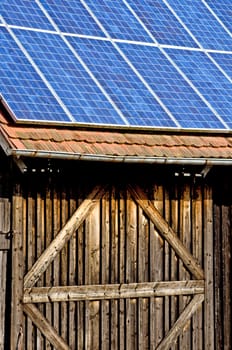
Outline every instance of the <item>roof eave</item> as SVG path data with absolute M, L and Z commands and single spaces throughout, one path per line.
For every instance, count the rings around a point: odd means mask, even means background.
M 60 152 L 41 150 L 42 151 L 34 150 L 30 150 L 10 149 L 8 148 L 6 153 L 10 156 L 16 157 L 45 158 L 65 160 L 97 161 L 103 162 L 122 163 L 164 164 L 177 165 L 208 165 L 212 166 L 216 165 L 227 166 L 232 166 L 232 158 L 189 158 L 167 157 L 154 157 L 128 156 L 111 155 L 101 154 L 85 154 L 64 152 Z

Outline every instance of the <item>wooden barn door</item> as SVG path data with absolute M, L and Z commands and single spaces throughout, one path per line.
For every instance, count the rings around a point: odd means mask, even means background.
M 154 186 L 152 199 L 138 186 L 132 186 L 119 190 L 114 188 L 108 189 L 102 186 L 94 188 L 92 192 L 81 201 L 74 201 L 71 195 L 67 197 L 67 190 L 63 190 L 61 196 L 55 189 L 52 196 L 49 192 L 42 198 L 41 193 L 29 194 L 25 204 L 18 202 L 23 199 L 15 198 L 15 226 L 20 227 L 24 233 L 23 239 L 16 235 L 14 246 L 16 254 L 13 265 L 18 269 L 21 259 L 25 262 L 22 293 L 20 289 L 22 282 L 21 273 L 13 278 L 13 304 L 17 308 L 12 323 L 12 349 L 118 349 L 122 350 L 169 349 L 213 349 L 212 278 L 212 207 L 210 191 L 198 188 L 193 196 L 189 186 L 184 189 L 181 196 L 171 197 L 162 186 Z M 21 218 L 17 210 L 22 210 Z M 204 264 L 205 272 L 201 268 Z M 22 311 L 25 316 L 22 320 Z

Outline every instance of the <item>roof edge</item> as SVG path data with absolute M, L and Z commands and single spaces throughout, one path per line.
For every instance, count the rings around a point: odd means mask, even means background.
M 59 128 L 63 128 L 81 130 L 89 130 L 87 131 L 96 130 L 116 132 L 127 133 L 131 133 L 142 134 L 140 133 L 155 134 L 165 133 L 170 134 L 191 134 L 195 135 L 200 134 L 204 135 L 208 134 L 223 135 L 228 135 L 232 134 L 232 130 L 228 129 L 209 129 L 183 128 L 146 126 L 126 125 L 97 124 L 80 123 L 76 122 L 54 121 L 47 121 L 43 120 L 39 121 L 35 120 L 17 119 L 13 112 L 0 92 L 0 103 L 7 113 L 10 119 L 10 122 L 13 123 L 16 128 L 21 126 L 26 127 L 38 127 Z
M 93 161 L 105 162 L 120 163 L 128 163 L 159 164 L 182 165 L 207 165 L 211 166 L 215 165 L 232 166 L 232 158 L 228 159 L 224 158 L 186 158 L 164 157 L 151 157 L 129 156 L 120 156 L 99 154 L 97 155 L 89 154 L 71 153 L 65 152 L 45 151 L 29 150 L 11 149 L 7 148 L 7 155 L 19 158 L 19 157 L 40 158 L 45 158 L 65 160 L 70 160 Z

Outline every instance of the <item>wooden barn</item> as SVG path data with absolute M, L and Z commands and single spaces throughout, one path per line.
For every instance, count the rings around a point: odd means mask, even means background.
M 1 36 L 0 63 L 1 90 L 0 105 L 0 350 L 156 350 L 232 350 L 232 277 L 231 272 L 232 230 L 232 28 L 219 0 L 205 1 L 184 1 L 187 11 L 178 7 L 178 1 L 120 1 L 72 1 L 70 6 L 61 0 L 59 6 L 49 1 L 21 1 L 4 1 L 0 6 L 0 32 Z M 161 37 L 154 23 L 158 7 L 163 28 Z M 215 31 L 197 35 L 202 23 Z M 197 24 L 195 28 L 190 19 L 200 13 Z M 169 22 L 179 35 L 165 29 Z M 225 2 L 228 10 L 232 11 L 232 4 Z M 217 42 L 215 32 L 224 40 Z M 142 17 L 139 11 L 146 11 L 146 16 Z M 140 66 L 140 56 L 146 64 Z

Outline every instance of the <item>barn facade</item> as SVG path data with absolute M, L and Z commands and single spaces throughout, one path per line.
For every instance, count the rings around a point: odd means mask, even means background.
M 230 350 L 232 346 L 231 264 L 232 216 L 232 28 L 231 22 L 232 2 L 228 0 L 100 0 L 51 1 L 47 0 L 5 0 L 0 2 L 0 263 L 0 350 L 101 350 Z
M 228 349 L 232 347 L 231 322 L 231 237 L 232 218 L 231 151 L 232 139 L 229 133 L 180 132 L 118 129 L 89 129 L 73 127 L 14 123 L 2 105 L 1 109 L 0 230 L 1 279 L 0 340 L 0 349 L 158 349 Z

